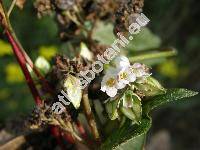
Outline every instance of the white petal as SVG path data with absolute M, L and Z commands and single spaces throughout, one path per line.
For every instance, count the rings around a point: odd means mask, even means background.
M 117 89 L 115 88 L 107 88 L 106 92 L 108 96 L 113 97 L 117 94 Z
M 139 63 L 135 63 L 131 66 L 134 68 L 139 68 L 143 66 Z
M 117 89 L 122 89 L 127 85 L 122 82 L 118 82 L 117 85 Z
M 129 64 L 131 63 L 122 61 L 120 62 L 119 63 L 119 67 L 127 67 L 131 65 Z M 117 65 L 117 67 L 118 67 L 118 66 Z
M 134 82 L 136 79 L 136 75 L 132 73 L 130 73 L 128 77 L 129 82 Z
M 119 68 L 119 67 L 122 68 L 120 67 L 125 67 L 130 66 L 130 63 L 128 58 L 124 56 L 119 56 L 115 58 L 114 61 L 114 65 Z
M 106 86 L 102 86 L 100 90 L 104 92 L 106 91 Z
M 119 81 L 125 84 L 129 84 L 129 80 L 121 80 Z

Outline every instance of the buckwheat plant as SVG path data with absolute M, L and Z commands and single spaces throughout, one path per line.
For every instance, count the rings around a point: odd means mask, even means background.
M 97 60 L 98 56 L 102 56 L 101 60 L 107 61 L 108 59 L 102 55 L 119 33 L 125 37 L 129 35 L 128 31 L 129 25 L 135 21 L 137 17 L 141 13 L 144 4 L 143 0 L 35 0 L 33 4 L 37 12 L 36 16 L 40 18 L 47 15 L 55 21 L 58 26 L 58 35 L 63 44 L 65 44 L 64 53 L 54 56 L 51 64 L 40 55 L 34 64 L 29 56 L 23 48 L 14 31 L 10 22 L 9 16 L 12 15 L 12 10 L 15 5 L 19 6 L 23 8 L 25 1 L 18 0 L 13 0 L 11 6 L 8 10 L 5 8 L 2 0 L 0 0 L 0 20 L 4 33 L 12 47 L 14 53 L 26 79 L 31 92 L 36 103 L 36 106 L 31 114 L 26 121 L 27 128 L 31 131 L 40 132 L 48 132 L 50 127 L 52 136 L 55 138 L 56 143 L 52 149 L 59 147 L 63 149 L 74 149 L 74 145 L 78 149 L 100 149 L 104 150 L 117 149 L 132 149 L 136 150 L 143 149 L 144 140 L 152 123 L 150 112 L 156 108 L 171 102 L 196 95 L 196 92 L 185 89 L 173 88 L 175 89 L 165 89 L 153 76 L 157 72 L 151 73 L 152 64 L 148 62 L 157 59 L 170 57 L 175 55 L 176 51 L 170 48 L 166 50 L 161 48 L 162 51 L 147 51 L 145 54 L 137 51 L 132 51 L 134 44 L 136 34 L 131 40 L 128 47 L 118 47 L 122 51 L 109 63 L 103 65 L 104 70 L 96 75 L 83 90 L 81 87 L 81 79 L 77 75 L 82 71 L 90 70 L 93 63 Z M 147 28 L 142 28 L 141 32 L 150 30 Z M 88 73 L 87 80 L 93 75 Z M 143 47 L 146 43 L 140 39 Z M 55 111 L 63 110 L 58 115 Z M 33 1 L 26 1 L 27 4 Z M 156 61 L 153 63 L 160 63 Z M 151 48 L 146 46 L 147 49 Z

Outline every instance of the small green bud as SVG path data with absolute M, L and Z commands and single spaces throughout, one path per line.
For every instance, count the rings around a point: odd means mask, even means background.
M 131 120 L 135 123 L 139 123 L 141 119 L 142 114 L 142 110 L 141 101 L 140 97 L 134 93 L 130 90 L 128 90 L 124 92 L 122 96 L 117 98 L 118 99 L 112 100 L 110 98 L 106 104 L 106 110 L 108 114 L 110 119 L 113 120 L 114 120 L 120 117 L 124 118 L 120 115 L 123 115 Z M 122 113 L 119 113 L 120 112 Z
M 45 75 L 49 72 L 50 68 L 50 64 L 49 63 L 44 57 L 40 56 L 36 59 L 35 64 L 35 65 L 43 75 Z
M 105 104 L 106 110 L 110 119 L 113 120 L 117 119 L 119 116 L 118 112 L 118 108 L 119 100 L 111 100 L 113 101 L 109 101 Z
M 122 97 L 123 101 L 123 106 L 120 107 L 121 112 L 128 118 L 132 120 L 133 122 L 138 123 L 140 122 L 142 114 L 142 109 L 141 100 L 139 96 L 136 94 L 132 92 L 134 91 L 129 90 L 125 92 L 123 98 Z
M 135 83 L 135 86 L 138 91 L 142 93 L 146 96 L 154 96 L 162 94 L 164 94 L 166 91 L 158 81 L 154 78 L 150 76 L 151 77 L 147 77 L 143 83 Z

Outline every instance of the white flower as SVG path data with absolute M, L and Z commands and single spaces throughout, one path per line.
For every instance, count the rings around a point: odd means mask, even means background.
M 147 77 L 151 75 L 152 74 L 148 73 L 148 69 L 145 65 L 138 63 L 134 63 L 131 67 L 131 71 L 135 74 L 137 78 L 143 77 Z
M 117 56 L 114 60 L 113 62 L 116 67 L 118 68 L 129 67 L 130 65 L 129 59 L 127 57 L 123 56 Z
M 136 75 L 135 74 L 131 72 L 131 68 L 129 67 L 125 67 L 121 69 L 118 74 L 118 89 L 122 89 L 128 84 L 135 81 L 136 79 Z
M 148 69 L 145 65 L 138 63 L 134 63 L 131 67 L 131 72 L 135 74 L 137 79 L 137 81 L 135 82 L 140 83 L 144 83 L 147 77 L 151 75 L 148 71 Z
M 139 63 L 136 63 L 132 65 L 130 65 L 130 63 L 127 57 L 123 56 L 119 56 L 115 58 L 113 62 L 115 67 L 111 67 L 106 70 L 106 73 L 104 77 L 103 78 L 101 85 L 101 89 L 102 91 L 107 93 L 108 96 L 113 97 L 117 94 L 118 89 L 122 89 L 126 87 L 126 85 L 131 85 L 129 84 L 135 82 L 139 83 L 143 83 L 146 78 L 147 77 L 151 75 L 148 73 L 148 69 L 146 66 Z
M 101 83 L 101 89 L 102 91 L 107 93 L 108 96 L 113 97 L 117 94 L 117 89 L 118 91 L 117 85 L 118 81 L 117 83 L 117 74 L 115 69 L 114 68 L 110 68 L 107 72 L 103 78 L 102 82 Z

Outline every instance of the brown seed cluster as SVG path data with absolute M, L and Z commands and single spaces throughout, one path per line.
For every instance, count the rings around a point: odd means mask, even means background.
M 81 40 L 83 35 L 82 30 L 86 30 L 85 27 L 85 22 L 88 21 L 93 25 L 97 20 L 110 21 L 115 22 L 115 31 L 120 31 L 127 30 L 127 28 L 130 23 L 134 19 L 135 15 L 142 12 L 143 0 L 97 0 L 99 1 L 93 0 L 36 0 L 35 5 L 37 9 L 39 18 L 40 17 L 54 13 L 59 29 L 59 34 L 61 39 L 66 41 L 70 39 L 71 40 L 75 37 Z
M 122 0 L 120 4 L 118 9 L 115 14 L 116 18 L 115 25 L 115 31 L 116 33 L 120 31 L 123 31 L 128 30 L 129 25 L 134 22 L 138 15 L 138 14 L 142 12 L 142 9 L 144 5 L 144 0 Z
M 47 15 L 51 15 L 52 13 L 52 7 L 53 7 L 51 3 L 51 0 L 36 0 L 36 3 L 35 1 L 34 5 L 37 9 L 39 19 L 40 18 L 43 16 Z

